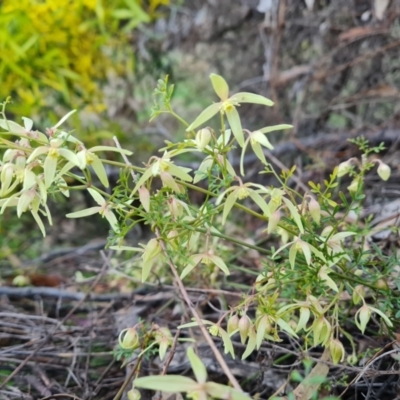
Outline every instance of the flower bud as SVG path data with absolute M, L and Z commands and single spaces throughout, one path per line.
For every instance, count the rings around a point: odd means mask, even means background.
M 336 364 L 343 361 L 345 356 L 345 350 L 343 344 L 337 339 L 331 339 L 328 344 L 330 351 L 333 363 Z
M 268 222 L 268 226 L 267 230 L 268 234 L 272 234 L 276 229 L 279 223 L 281 218 L 281 214 L 279 210 L 275 210 L 271 215 Z
M 383 163 L 384 162 L 380 162 L 378 167 L 377 172 L 379 176 L 382 180 L 387 181 L 389 178 L 391 173 L 391 169 L 388 165 Z
M 167 204 L 170 212 L 171 214 L 174 218 L 178 218 L 182 216 L 183 215 L 184 209 L 182 205 L 179 200 L 174 197 L 170 197 L 168 200 Z
M 320 224 L 321 212 L 321 208 L 319 204 L 314 198 L 310 196 L 310 200 L 308 204 L 308 208 L 312 218 L 318 225 Z
M 351 169 L 352 164 L 352 160 L 350 159 L 340 164 L 339 163 L 337 175 L 339 178 L 347 174 L 348 174 Z
M 131 328 L 125 329 L 120 333 L 119 338 L 119 343 L 122 349 L 134 349 L 138 347 L 139 343 L 139 336 L 134 326 Z
M 238 328 L 239 322 L 239 317 L 235 314 L 229 318 L 227 325 L 227 331 L 230 336 L 234 330 L 235 332 Z
M 210 129 L 206 128 L 203 128 L 197 132 L 195 140 L 197 148 L 202 151 L 204 150 L 204 149 L 209 143 L 211 139 L 211 133 Z
M 150 193 L 148 189 L 144 186 L 141 186 L 138 191 L 140 203 L 141 203 L 146 212 L 149 212 L 150 210 Z
M 358 188 L 359 182 L 359 180 L 358 179 L 354 179 L 351 183 L 347 188 L 349 192 L 356 192 Z
M 381 278 L 382 279 L 380 279 L 375 283 L 375 287 L 378 289 L 384 290 L 388 290 L 389 288 L 388 284 L 386 280 Z
M 327 319 L 322 316 L 315 320 L 315 321 L 312 328 L 314 336 L 314 346 L 317 346 L 319 344 L 325 345 L 329 339 L 331 332 L 331 326 Z
M 248 336 L 251 324 L 251 322 L 249 318 L 245 313 L 240 319 L 238 324 L 239 334 L 240 332 L 241 343 L 243 344 L 245 343 Z
M 127 392 L 127 394 L 128 400 L 140 400 L 141 396 L 140 392 L 136 389 L 132 388 L 131 390 Z
M 365 289 L 363 285 L 358 285 L 354 288 L 352 296 L 352 300 L 354 304 L 358 304 L 364 299 L 365 295 Z
M 355 316 L 355 321 L 357 326 L 363 334 L 369 321 L 371 315 L 371 311 L 369 307 L 365 304 L 357 311 L 357 312 Z

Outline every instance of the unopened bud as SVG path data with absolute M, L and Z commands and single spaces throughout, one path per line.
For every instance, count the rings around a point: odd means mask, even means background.
M 330 351 L 333 363 L 336 364 L 343 361 L 345 356 L 345 350 L 343 344 L 337 339 L 331 339 L 328 344 Z
M 122 349 L 133 349 L 139 346 L 139 336 L 135 328 L 133 327 L 131 328 L 125 329 L 120 333 L 119 338 L 119 343 Z
M 354 289 L 353 291 L 352 298 L 354 304 L 358 304 L 364 299 L 365 295 L 365 289 L 363 285 L 357 285 Z
M 365 304 L 357 311 L 357 312 L 355 316 L 355 321 L 357 326 L 363 334 L 369 321 L 371 315 L 371 311 L 369 307 Z
M 251 322 L 248 316 L 245 313 L 240 319 L 238 324 L 239 334 L 240 332 L 241 343 L 243 344 L 245 343 L 248 336 L 251 324 Z
M 347 188 L 349 192 L 356 192 L 358 188 L 359 182 L 359 180 L 358 179 L 354 179 L 351 183 Z
M 202 151 L 204 150 L 204 149 L 209 143 L 211 139 L 211 133 L 210 129 L 206 128 L 203 128 L 197 132 L 195 140 L 197 148 Z
M 150 210 L 150 193 L 148 189 L 144 186 L 141 186 L 138 191 L 140 203 L 141 203 L 146 212 L 149 212 Z
M 348 160 L 339 164 L 338 169 L 337 175 L 339 178 L 347 174 L 348 174 L 351 169 L 352 165 L 352 159 Z
M 174 218 L 178 218 L 183 215 L 184 210 L 182 204 L 174 197 L 170 197 L 167 202 L 169 210 L 171 214 Z
M 238 329 L 239 321 L 239 317 L 235 314 L 229 318 L 227 325 L 227 331 L 229 335 L 231 334 Z
M 136 389 L 132 388 L 131 390 L 127 392 L 127 394 L 128 400 L 140 400 L 141 396 L 140 392 Z
M 267 230 L 268 234 L 272 234 L 276 229 L 279 223 L 281 218 L 281 214 L 279 210 L 275 210 L 271 215 L 268 222 L 268 226 Z
M 319 204 L 314 198 L 310 196 L 310 200 L 308 204 L 308 208 L 312 218 L 318 225 L 320 224 L 321 212 L 321 208 Z
M 331 332 L 331 326 L 327 319 L 322 316 L 315 320 L 315 321 L 312 328 L 314 336 L 314 346 L 317 346 L 319 344 L 325 345 L 329 339 Z
M 375 285 L 376 288 L 379 289 L 384 290 L 388 290 L 389 288 L 388 284 L 386 280 L 381 278 L 380 280 L 379 278 Z
M 388 165 L 383 163 L 384 162 L 380 162 L 378 167 L 377 172 L 379 176 L 382 180 L 387 181 L 389 178 L 391 173 L 391 169 Z

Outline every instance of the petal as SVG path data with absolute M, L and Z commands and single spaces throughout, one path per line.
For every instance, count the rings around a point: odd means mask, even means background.
M 175 165 L 169 162 L 167 171 L 171 174 L 177 177 L 182 180 L 191 182 L 192 181 L 192 177 L 186 172 L 188 172 L 192 170 L 190 168 L 180 167 Z
M 173 179 L 172 175 L 166 172 L 161 172 L 160 177 L 162 181 L 164 186 L 169 188 L 173 190 L 173 191 L 177 193 L 181 193 L 181 189 L 177 182 Z
M 226 199 L 223 211 L 222 224 L 225 224 L 226 220 L 227 217 L 229 213 L 234 205 L 236 201 L 236 191 L 233 191 Z
M 35 195 L 35 193 L 33 190 L 29 190 L 22 193 L 18 201 L 17 208 L 17 213 L 18 217 L 20 217 L 22 213 L 26 211 L 34 199 Z
M 195 353 L 192 347 L 189 347 L 187 351 L 187 356 L 190 362 L 192 370 L 198 383 L 202 384 L 206 382 L 207 378 L 207 371 L 203 363 L 200 359 Z
M 50 186 L 54 180 L 55 175 L 57 166 L 57 163 L 58 159 L 53 157 L 47 156 L 45 160 L 43 168 L 44 169 L 45 185 L 47 189 Z
M 36 176 L 31 170 L 27 169 L 25 169 L 24 173 L 24 177 L 23 186 L 22 190 L 27 190 L 31 188 L 32 186 L 36 184 Z
M 131 193 L 130 197 L 132 198 L 133 196 L 140 187 L 149 179 L 153 176 L 152 167 L 150 167 L 145 171 L 139 180 L 135 187 Z
M 289 209 L 290 213 L 299 229 L 300 233 L 304 233 L 304 228 L 301 219 L 301 217 L 296 207 L 294 206 L 290 200 L 284 197 L 282 199 L 285 203 L 286 205 Z
M 227 83 L 223 77 L 219 75 L 215 74 L 211 74 L 210 76 L 211 82 L 215 92 L 222 101 L 227 100 L 229 95 L 229 87 Z
M 89 149 L 90 152 L 109 151 L 117 152 L 121 154 L 127 155 L 129 156 L 133 154 L 133 152 L 128 150 L 116 148 L 117 147 L 107 146 L 96 146 L 94 147 Z
M 24 126 L 26 131 L 30 132 L 33 126 L 33 122 L 30 118 L 22 117 L 22 118 L 24 122 Z
M 70 162 L 72 162 L 74 165 L 79 166 L 79 160 L 78 160 L 76 155 L 70 150 L 64 148 L 60 148 L 58 151 L 61 156 Z
M 0 119 L 0 127 L 5 130 L 11 133 L 18 134 L 26 135 L 26 130 L 20 125 L 12 121 L 7 120 L 3 119 Z
M 274 148 L 265 135 L 260 131 L 254 131 L 251 136 L 253 140 L 254 141 L 259 143 L 265 147 L 271 150 L 275 149 Z
M 240 119 L 239 114 L 235 107 L 232 107 L 225 111 L 227 118 L 233 133 L 237 141 L 242 148 L 244 144 L 244 139 L 243 132 Z
M 43 154 L 48 153 L 49 149 L 49 147 L 45 146 L 40 146 L 33 150 L 33 151 L 29 157 L 28 156 L 27 163 L 29 163 L 33 160 L 39 156 Z
M 269 217 L 271 216 L 271 212 L 269 208 L 267 203 L 265 201 L 258 193 L 251 189 L 249 189 L 249 194 L 252 199 L 260 208 L 267 217 Z
M 39 227 L 42 233 L 43 237 L 47 236 L 46 235 L 45 228 L 43 223 L 39 215 L 36 211 L 32 210 L 31 209 L 31 213 Z
M 104 215 L 107 220 L 112 228 L 115 232 L 119 232 L 119 226 L 118 221 L 115 215 L 111 210 L 106 210 L 108 211 L 105 211 Z
M 250 138 L 247 138 L 243 146 L 241 155 L 240 160 L 240 172 L 243 177 L 245 175 L 244 170 L 244 158 L 246 149 L 248 144 L 250 140 Z
M 76 112 L 76 110 L 73 110 L 71 111 L 59 120 L 56 125 L 53 126 L 53 129 L 56 129 L 64 123 L 70 116 Z
M 199 384 L 195 381 L 187 377 L 179 375 L 158 375 L 156 376 L 150 376 L 138 378 L 134 380 L 134 385 L 136 388 L 140 388 L 166 392 L 170 392 L 174 393 L 179 392 L 192 392 L 199 388 Z
M 289 129 L 293 128 L 293 126 L 288 124 L 281 124 L 277 125 L 268 127 L 266 127 L 258 130 L 264 134 L 274 131 L 279 130 Z
M 95 157 L 91 165 L 91 166 L 102 184 L 107 188 L 109 187 L 109 183 L 106 170 L 105 169 L 103 164 L 100 159 L 96 156 Z
M 292 245 L 289 251 L 289 260 L 291 267 L 291 269 L 294 269 L 296 256 L 297 254 L 297 249 L 296 244 L 292 244 Z
M 185 267 L 181 273 L 180 278 L 183 279 L 195 268 L 204 257 L 204 254 L 196 254 L 191 256 L 190 257 L 188 261 L 189 261 L 186 267 Z
M 245 103 L 262 104 L 268 106 L 272 106 L 275 104 L 270 100 L 268 99 L 263 96 L 251 93 L 245 92 L 241 92 L 231 96 L 229 100 L 239 103 Z
M 242 356 L 242 360 L 244 360 L 246 358 L 255 350 L 257 342 L 256 335 L 254 328 L 251 328 L 249 334 L 249 338 L 247 346 L 245 351 Z
M 215 103 L 206 108 L 185 131 L 189 131 L 193 130 L 201 125 L 210 119 L 219 112 L 221 105 L 221 103 Z
M 267 162 L 263 151 L 260 144 L 258 143 L 251 143 L 251 148 L 252 146 L 253 151 L 255 154 L 263 164 L 267 165 Z
M 101 208 L 102 207 L 92 207 L 87 209 L 86 209 L 72 213 L 67 214 L 66 217 L 69 218 L 79 218 L 89 216 L 100 212 Z
M 250 396 L 233 388 L 231 388 L 225 385 L 220 384 L 213 382 L 207 382 L 205 386 L 207 392 L 211 397 L 216 398 L 224 399 L 239 400 L 250 400 L 251 398 Z
M 87 189 L 90 194 L 95 201 L 99 206 L 103 206 L 106 202 L 104 198 L 95 190 L 91 188 L 89 188 Z
M 213 255 L 209 257 L 226 275 L 230 275 L 230 272 L 224 261 L 219 256 Z

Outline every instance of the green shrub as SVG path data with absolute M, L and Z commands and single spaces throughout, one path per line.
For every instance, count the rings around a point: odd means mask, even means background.
M 62 130 L 61 126 L 71 113 L 47 130 L 47 135 L 32 129 L 33 121 L 25 117 L 23 126 L 6 119 L 4 103 L 0 126 L 3 130 L 0 141 L 6 149 L 1 166 L 0 212 L 13 207 L 19 216 L 30 212 L 45 236 L 44 217 L 51 225 L 51 216 L 47 205 L 48 193 L 60 192 L 68 198 L 70 190 L 87 190 L 97 205 L 66 215 L 74 219 L 99 213 L 111 226 L 110 245 L 112 249 L 141 255 L 131 262 L 140 267 L 142 281 L 151 280 L 154 272 L 166 282 L 175 281 L 194 318 L 180 328 L 199 326 L 217 359 L 236 391 L 211 384 L 204 385 L 206 375 L 200 361 L 189 351 L 189 357 L 198 382 L 182 377 L 175 382 L 184 391 L 193 391 L 202 398 L 211 392 L 217 397 L 241 398 L 239 386 L 209 335 L 219 336 L 224 344 L 224 352 L 236 357 L 231 335 L 238 333 L 245 350 L 241 357 L 246 358 L 262 345 L 265 340 L 277 342 L 282 340 L 282 334 L 301 339 L 306 352 L 312 346 L 323 346 L 334 363 L 357 362 L 357 355 L 351 333 L 355 325 L 364 334 L 374 313 L 383 331 L 391 328 L 397 301 L 385 280 L 396 260 L 387 258 L 377 249 L 369 249 L 366 245 L 369 225 L 361 227 L 356 222 L 364 199 L 363 184 L 365 174 L 378 164 L 377 174 L 385 181 L 390 177 L 390 168 L 375 156 L 383 146 L 371 147 L 363 138 L 355 141 L 364 154 L 361 160 L 353 158 L 337 166 L 323 185 L 309 182 L 309 193 L 298 193 L 287 184 L 296 169 L 276 171 L 268 161 L 263 150 L 274 148 L 268 139 L 268 132 L 291 128 L 289 124 L 251 130 L 243 129 L 238 110 L 243 102 L 272 107 L 272 101 L 252 93 L 230 94 L 228 85 L 222 77 L 212 74 L 211 81 L 219 101 L 209 106 L 190 124 L 174 112 L 171 102 L 174 87 L 160 79 L 155 95 L 152 120 L 162 113 L 169 113 L 182 123 L 189 138 L 177 143 L 167 142 L 161 156 L 152 156 L 143 168 L 132 166 L 127 158 L 124 163 L 101 159 L 101 152 L 115 151 L 125 157 L 131 155 L 130 151 L 102 146 L 88 148 L 72 134 Z M 256 274 L 251 290 L 243 290 L 240 303 L 233 306 L 217 321 L 202 320 L 192 305 L 185 286 L 200 282 L 218 289 L 234 269 L 239 252 L 249 249 L 258 251 L 262 270 Z M 122 350 L 142 349 L 141 356 L 156 345 L 161 359 L 174 341 L 168 328 L 154 326 L 148 329 L 141 323 L 123 331 L 119 342 Z M 252 244 L 247 240 L 250 235 L 247 231 L 239 238 L 231 234 L 228 221 L 238 222 L 233 216 L 239 212 L 248 214 L 262 222 L 270 239 L 280 243 L 278 250 L 264 242 Z M 244 155 L 249 147 L 257 156 L 263 173 L 272 174 L 279 183 L 275 188 L 242 181 L 245 174 Z M 137 248 L 124 245 L 124 237 L 138 223 L 148 224 L 155 236 Z M 109 186 L 104 164 L 110 164 L 124 169 L 119 185 L 109 194 L 96 186 L 93 180 L 94 174 L 104 187 Z M 177 165 L 178 156 L 185 153 L 202 155 L 203 159 L 196 171 Z M 237 172 L 230 163 L 228 155 L 235 148 L 241 148 L 241 165 Z M 220 119 L 220 129 L 215 131 L 204 126 L 214 115 Z M 138 380 L 140 387 L 158 389 L 157 379 Z M 205 198 L 199 206 L 192 203 L 189 194 L 194 191 L 204 194 Z M 343 336 L 353 345 L 352 353 L 346 361 Z M 349 186 L 340 192 L 341 178 L 348 174 L 352 180 Z M 65 182 L 71 177 L 80 184 L 69 186 Z
M 0 100 L 10 95 L 16 102 L 8 108 L 16 115 L 32 115 L 47 108 L 57 115 L 67 108 L 90 105 L 90 109 L 100 113 L 104 108 L 101 89 L 101 84 L 111 72 L 120 77 L 133 72 L 134 60 L 130 38 L 133 29 L 157 16 L 156 11 L 159 5 L 168 4 L 170 0 L 155 0 L 145 3 L 139 0 L 120 0 L 114 1 L 90 0 L 45 0 L 41 1 L 23 0 L 17 2 L 12 0 L 3 0 L 0 5 L 0 93 Z

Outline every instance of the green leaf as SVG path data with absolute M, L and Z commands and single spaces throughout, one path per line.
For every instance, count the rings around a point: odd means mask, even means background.
M 260 104 L 268 106 L 272 106 L 274 105 L 273 101 L 272 101 L 268 99 L 263 96 L 251 93 L 245 92 L 241 92 L 231 96 L 229 100 L 240 103 L 247 103 Z
M 229 95 L 229 87 L 227 83 L 223 77 L 219 75 L 215 74 L 211 74 L 210 77 L 214 90 L 220 99 L 223 101 L 227 100 Z
M 195 391 L 199 389 L 199 384 L 195 381 L 187 377 L 182 376 L 178 375 L 166 375 L 162 376 L 153 376 L 143 377 L 135 379 L 134 384 L 136 388 L 150 389 L 151 390 L 176 393 L 174 392 L 190 392 Z

